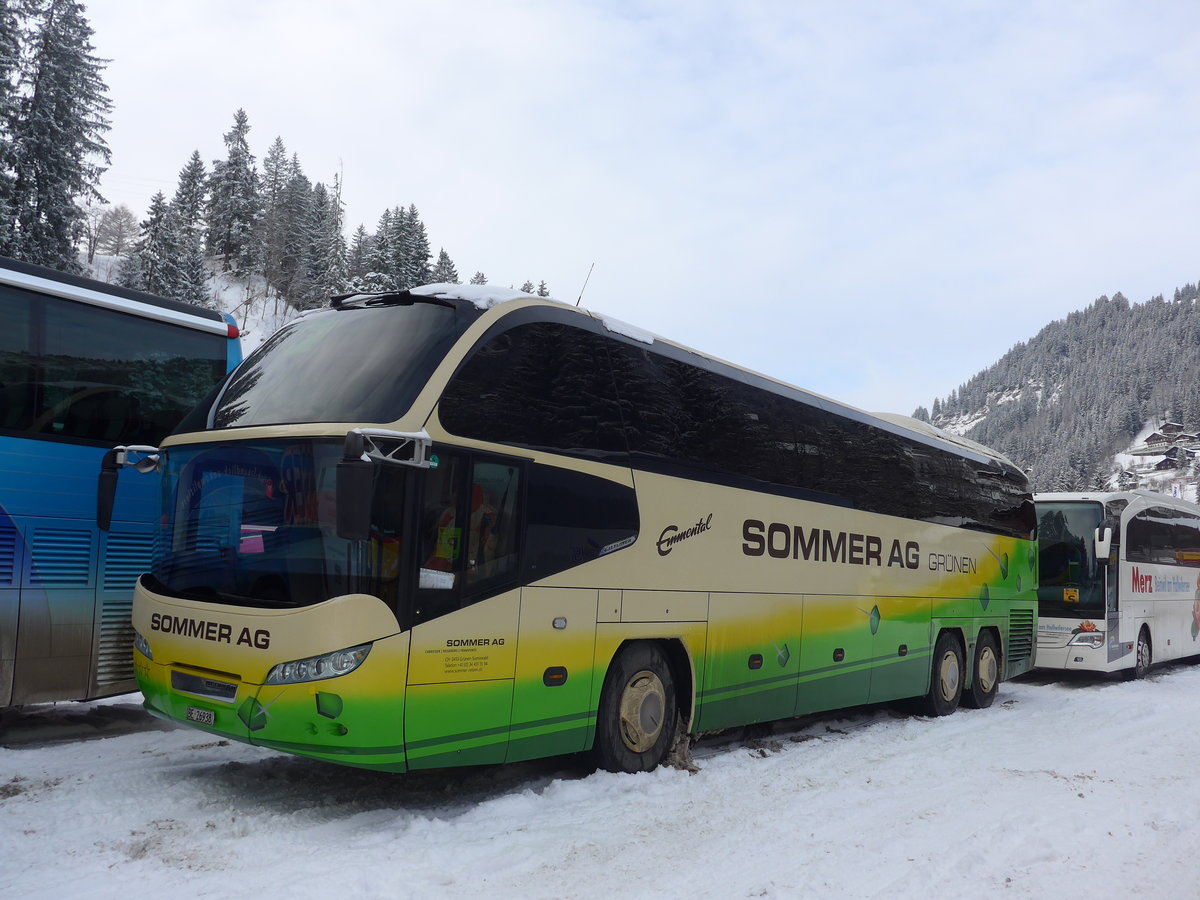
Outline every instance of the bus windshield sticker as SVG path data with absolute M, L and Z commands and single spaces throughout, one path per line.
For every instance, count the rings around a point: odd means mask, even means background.
M 421 568 L 419 578 L 419 589 L 450 590 L 454 588 L 454 573 L 425 568 Z

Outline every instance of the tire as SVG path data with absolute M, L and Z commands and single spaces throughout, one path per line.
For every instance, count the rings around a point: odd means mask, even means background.
M 951 632 L 942 632 L 936 642 L 933 657 L 929 691 L 920 703 L 920 709 L 923 714 L 930 716 L 942 716 L 951 714 L 957 709 L 963 694 L 964 653 L 958 640 Z
M 1153 663 L 1152 643 L 1147 629 L 1143 627 L 1139 633 L 1136 648 L 1135 664 L 1133 668 L 1125 671 L 1124 675 L 1127 680 L 1137 680 L 1145 677 Z
M 653 770 L 664 760 L 674 741 L 678 719 L 675 686 L 668 661 L 659 645 L 647 641 L 624 646 L 613 661 L 606 676 L 597 716 L 597 727 L 594 754 L 598 766 L 608 771 L 630 773 Z
M 992 632 L 985 630 L 980 633 L 976 643 L 973 664 L 973 677 L 971 686 L 964 692 L 962 700 L 968 706 L 979 709 L 990 707 L 996 696 L 1002 673 L 1002 655 Z

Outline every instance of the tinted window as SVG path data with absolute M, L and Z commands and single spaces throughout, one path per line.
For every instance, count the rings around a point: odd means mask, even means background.
M 625 453 L 627 449 L 610 367 L 606 357 L 608 343 L 599 335 L 557 323 L 534 323 L 503 332 L 478 349 L 447 387 L 438 410 L 443 425 L 453 433 L 498 443 L 572 451 L 582 454 Z
M 437 364 L 474 316 L 442 305 L 415 303 L 372 307 L 348 307 L 307 316 L 278 331 L 238 370 L 221 398 L 213 420 L 216 428 L 277 424 L 320 422 L 390 423 L 403 416 Z
M 226 372 L 226 338 L 140 317 L 0 286 L 0 405 L 0 429 L 33 437 L 54 437 L 107 444 L 126 443 L 157 444 Z
M 1200 567 L 1200 517 L 1183 511 L 1164 507 L 1156 507 L 1138 513 L 1128 524 L 1126 557 L 1129 561 Z
M 453 379 L 441 401 L 440 420 L 451 431 L 462 436 L 526 447 L 552 448 L 573 455 L 607 456 L 613 461 L 681 476 L 762 490 L 764 483 L 785 487 L 802 497 L 893 515 L 1026 537 L 1034 530 L 1034 515 L 1024 477 L 1016 470 L 973 461 L 794 397 L 755 383 L 754 376 L 712 370 L 719 365 L 679 350 L 663 350 L 560 324 L 540 323 L 516 326 L 486 342 Z
M 534 581 L 592 560 L 632 544 L 638 533 L 639 519 L 634 490 L 607 480 L 559 468 L 535 465 L 530 470 L 526 512 L 526 556 L 525 581 Z

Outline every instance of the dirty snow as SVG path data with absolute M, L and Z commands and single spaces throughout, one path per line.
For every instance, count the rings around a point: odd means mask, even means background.
M 1182 663 L 1138 683 L 1034 675 L 1003 686 L 995 707 L 934 720 L 878 706 L 783 723 L 761 733 L 704 738 L 695 750 L 698 774 L 668 768 L 641 775 L 590 774 L 570 760 L 404 775 L 377 774 L 276 754 L 145 717 L 135 695 L 97 703 L 33 707 L 11 714 L 0 742 L 0 896 L 31 898 L 138 896 L 551 898 L 682 897 L 949 897 L 1196 897 L 1200 891 L 1200 785 L 1195 773 L 1200 734 L 1200 668 Z

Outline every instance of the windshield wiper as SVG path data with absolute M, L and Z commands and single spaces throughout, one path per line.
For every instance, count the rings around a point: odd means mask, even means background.
M 456 306 L 448 300 L 428 295 L 414 294 L 407 290 L 388 291 L 346 294 L 333 297 L 330 304 L 334 309 L 357 308 L 368 308 L 386 306 L 410 306 L 416 303 L 425 303 L 447 307 L 452 309 Z

